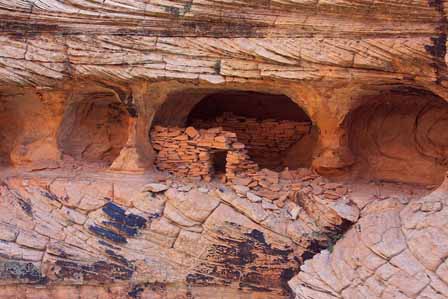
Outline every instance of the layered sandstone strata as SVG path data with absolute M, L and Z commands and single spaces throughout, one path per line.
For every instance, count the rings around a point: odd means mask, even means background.
M 423 298 L 439 299 L 448 297 L 448 267 L 446 258 L 448 254 L 447 207 L 448 184 L 446 180 L 439 188 L 429 195 L 413 199 L 406 196 L 388 196 L 384 199 L 367 203 L 362 210 L 360 219 L 352 229 L 335 246 L 332 251 L 324 250 L 302 266 L 299 274 L 289 282 L 299 298 Z
M 283 298 L 294 292 L 298 298 L 447 298 L 446 184 L 430 194 L 443 180 L 448 167 L 448 104 L 446 54 L 447 4 L 443 1 L 304 1 L 76 0 L 0 0 L 0 298 Z M 225 184 L 210 171 L 210 163 L 192 164 L 204 149 L 193 143 L 195 157 L 191 158 L 183 140 L 151 141 L 149 134 L 156 127 L 179 127 L 181 137 L 196 116 L 215 119 L 227 112 L 249 118 L 312 123 L 308 134 L 287 135 L 298 142 L 285 153 L 281 143 L 259 145 L 275 153 L 262 158 L 268 167 L 289 166 L 275 171 L 245 165 L 250 159 L 250 138 L 227 143 L 217 136 L 204 148 L 211 152 L 215 140 L 227 149 L 226 167 L 230 168 Z M 192 176 L 203 175 L 206 180 L 157 172 L 155 166 L 165 152 L 185 151 L 186 170 L 193 164 Z M 166 169 L 175 172 L 185 169 L 173 163 Z M 264 142 L 263 130 L 255 135 L 257 142 Z M 238 134 L 236 126 L 226 134 Z
M 288 295 L 287 282 L 299 269 L 301 263 L 333 240 L 335 234 L 341 234 L 359 217 L 359 211 L 350 199 L 342 197 L 326 199 L 324 188 L 336 188 L 317 175 L 311 176 L 305 172 L 293 174 L 295 185 L 306 184 L 309 190 L 301 196 L 315 196 L 315 200 L 304 200 L 292 197 L 281 207 L 272 204 L 271 200 L 249 193 L 240 196 L 241 188 L 236 188 L 236 192 L 219 183 L 178 182 L 163 176 L 155 177 L 150 176 L 81 174 L 68 176 L 51 172 L 39 174 L 15 174 L 4 178 L 1 190 L 0 241 L 2 298 L 34 298 L 32 289 L 36 289 L 38 296 L 61 298 L 74 292 L 93 299 L 108 292 L 113 297 L 139 296 L 171 298 L 177 294 L 183 298 L 193 294 L 198 298 L 211 297 L 209 286 L 225 287 L 226 291 L 218 295 L 228 298 L 235 296 L 259 296 L 263 298 L 278 298 Z M 95 290 L 91 295 L 87 295 L 88 290 Z M 63 292 L 64 285 L 68 293 Z

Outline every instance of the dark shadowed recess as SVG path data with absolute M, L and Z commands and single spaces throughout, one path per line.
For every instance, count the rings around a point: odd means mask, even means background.
M 195 105 L 188 117 L 187 124 L 191 123 L 192 119 L 213 119 L 221 115 L 226 112 L 249 118 L 255 118 L 258 120 L 269 119 L 299 121 L 300 122 L 306 121 L 310 121 L 305 112 L 295 103 L 288 97 L 284 95 L 278 95 L 254 92 L 236 91 L 224 91 L 209 95 L 202 99 L 199 103 Z
M 224 130 L 236 133 L 238 140 L 245 145 L 252 160 L 257 163 L 260 167 L 275 170 L 282 170 L 285 166 L 293 169 L 301 167 L 310 167 L 312 156 L 317 137 L 310 128 L 312 124 L 310 119 L 301 107 L 285 95 L 236 90 L 187 89 L 180 92 L 172 92 L 158 110 L 152 124 L 167 127 L 182 127 L 193 126 L 198 129 L 208 129 L 221 126 Z M 215 160 L 216 171 L 223 167 L 222 158 Z M 304 130 L 297 127 L 301 127 L 304 123 Z
M 350 147 L 357 161 L 356 165 L 360 176 L 370 179 L 421 184 L 437 184 L 441 182 L 448 167 L 448 103 L 438 96 L 428 91 L 412 87 L 394 86 L 376 95 L 362 98 L 361 105 L 350 113 L 345 121 L 348 129 Z
M 81 101 L 69 104 L 66 108 L 63 121 L 59 131 L 58 142 L 60 148 L 63 154 L 70 156 L 76 160 L 87 162 L 96 162 L 108 167 L 119 154 L 127 139 L 127 133 L 129 116 L 123 104 L 118 101 L 110 94 L 93 93 L 85 95 Z

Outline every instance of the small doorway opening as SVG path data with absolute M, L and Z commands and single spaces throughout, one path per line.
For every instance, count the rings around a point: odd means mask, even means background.
M 215 151 L 211 156 L 212 160 L 212 164 L 213 172 L 215 175 L 224 175 L 226 172 L 226 165 L 227 151 Z

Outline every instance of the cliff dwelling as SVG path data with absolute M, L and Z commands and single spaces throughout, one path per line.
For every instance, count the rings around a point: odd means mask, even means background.
M 447 52 L 448 2 L 430 0 L 371 1 L 318 1 L 286 0 L 255 1 L 161 0 L 0 0 L 0 299 L 448 299 L 448 56 Z
M 264 168 L 280 171 L 285 168 L 296 169 L 302 167 L 310 167 L 313 151 L 317 135 L 310 119 L 299 106 L 286 96 L 253 92 L 233 91 L 210 92 L 193 90 L 171 95 L 162 106 L 155 117 L 154 124 L 151 134 L 151 140 L 157 153 L 156 166 L 161 170 L 165 170 L 186 176 L 194 176 L 210 178 L 215 173 L 226 173 L 226 177 L 234 177 L 236 173 L 255 171 Z M 179 109 L 179 100 L 183 102 L 184 114 L 176 115 L 175 109 Z M 185 115 L 185 103 L 191 107 L 189 113 Z M 167 118 L 168 113 L 173 118 Z

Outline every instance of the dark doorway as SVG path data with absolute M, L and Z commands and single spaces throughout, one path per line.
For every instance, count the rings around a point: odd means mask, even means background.
M 215 93 L 209 94 L 194 106 L 187 119 L 187 125 L 200 129 L 207 129 L 221 127 L 225 130 L 237 134 L 237 140 L 245 145 L 250 159 L 256 163 L 262 168 L 266 168 L 280 172 L 285 166 L 292 169 L 300 167 L 308 167 L 311 163 L 311 157 L 313 150 L 315 138 L 311 134 L 312 122 L 305 112 L 287 96 L 283 95 L 241 91 L 222 91 Z
M 213 93 L 205 97 L 198 103 L 194 106 L 187 119 L 187 125 L 192 125 L 198 120 L 209 120 L 221 116 L 226 113 L 232 113 L 241 117 L 252 118 L 259 120 L 270 119 L 295 121 L 304 122 L 304 121 L 311 122 L 306 113 L 295 103 L 289 97 L 282 95 L 262 93 L 242 91 L 223 91 L 221 92 Z
M 226 163 L 227 151 L 217 151 L 213 153 L 212 154 L 212 164 L 213 170 L 215 174 L 225 174 L 226 170 Z

